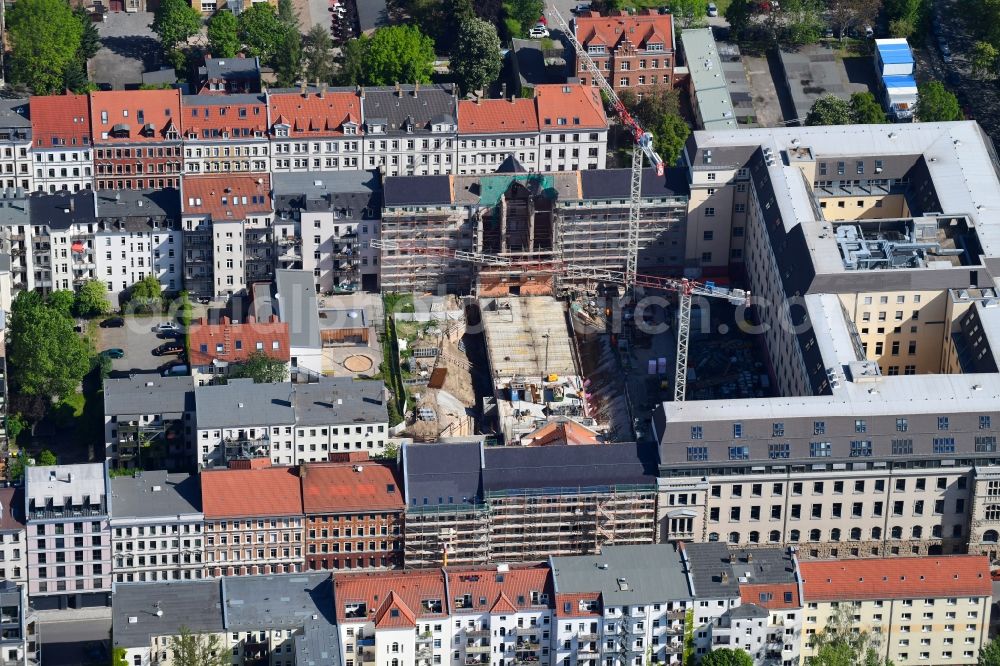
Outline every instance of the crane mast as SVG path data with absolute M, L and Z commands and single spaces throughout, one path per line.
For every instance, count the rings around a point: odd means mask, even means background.
M 643 130 L 639 122 L 632 116 L 563 18 L 556 8 L 550 6 L 549 10 L 573 47 L 578 60 L 607 98 L 623 126 L 627 128 L 632 136 L 637 148 L 633 150 L 632 161 L 629 215 L 627 233 L 626 262 L 626 283 L 632 285 L 637 272 L 637 257 L 639 249 L 639 230 L 641 202 L 642 154 L 646 155 L 659 177 L 664 175 L 664 163 L 653 147 L 653 134 Z

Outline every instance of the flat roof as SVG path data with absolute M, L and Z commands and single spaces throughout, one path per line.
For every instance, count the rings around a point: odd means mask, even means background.
M 482 316 L 491 371 L 495 379 L 510 378 L 515 376 L 538 377 L 552 373 L 562 376 L 578 374 L 574 359 L 572 345 L 568 331 L 564 304 L 552 297 L 540 296 L 536 297 L 504 297 L 480 299 L 479 303 Z
M 679 553 L 672 544 L 645 544 L 630 546 L 605 546 L 601 554 L 550 558 L 555 592 L 559 594 L 600 593 L 604 607 L 657 603 L 676 600 L 690 600 L 692 595 Z
M 222 595 L 226 610 L 226 629 L 230 631 L 249 631 L 283 629 L 294 629 L 315 623 L 319 625 L 325 624 L 328 631 L 335 632 L 332 626 L 335 620 L 331 572 L 277 575 L 241 576 L 224 577 L 221 583 Z
M 877 50 L 883 63 L 888 64 L 914 64 L 914 59 L 909 44 L 905 38 L 896 38 L 892 39 L 881 39 L 875 40 Z
M 737 125 L 733 103 L 728 88 L 726 75 L 711 28 L 682 30 L 680 37 L 691 79 L 698 115 L 705 129 L 735 129 Z
M 115 583 L 112 599 L 112 635 L 115 647 L 136 648 L 145 648 L 150 646 L 153 637 L 178 635 L 181 626 L 199 634 L 224 632 L 220 580 L 205 581 L 175 581 L 151 583 Z
M 137 472 L 130 476 L 119 476 L 111 479 L 112 500 L 114 508 L 114 519 L 141 518 L 171 518 L 201 514 L 201 495 L 200 482 L 197 475 L 182 473 L 169 473 L 163 470 Z
M 249 378 L 245 379 L 230 379 L 227 384 L 199 386 L 195 388 L 196 420 L 198 428 L 225 428 L 229 427 L 291 425 L 296 421 L 292 401 L 294 389 L 291 383 L 258 384 Z
M 314 277 L 310 271 L 279 269 L 274 271 L 279 313 L 282 321 L 288 325 L 290 347 L 295 348 L 319 349 L 321 345 L 318 304 Z
M 154 414 L 169 419 L 180 419 L 187 412 L 194 411 L 194 387 L 193 378 L 189 376 L 165 377 L 154 375 L 137 375 L 125 378 L 107 378 L 104 383 L 104 412 L 106 416 L 116 416 L 120 418 L 135 417 Z
M 83 496 L 90 496 L 91 502 L 106 495 L 106 471 L 104 462 L 47 466 L 26 466 L 24 472 L 25 477 L 26 499 L 42 500 L 46 497 L 54 498 L 58 504 L 65 497 L 72 497 L 72 505 L 83 505 Z

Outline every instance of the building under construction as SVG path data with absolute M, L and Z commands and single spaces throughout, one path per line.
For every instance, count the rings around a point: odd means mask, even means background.
M 557 286 L 580 286 L 581 279 L 562 278 L 555 282 L 560 262 L 592 269 L 625 270 L 631 171 L 624 169 L 549 173 L 527 173 L 511 158 L 495 174 L 475 176 L 447 175 L 385 179 L 381 239 L 404 249 L 383 250 L 380 262 L 382 290 L 443 291 L 484 296 L 499 295 L 533 295 L 554 293 Z M 686 172 L 671 168 L 660 178 L 650 168 L 643 173 L 639 271 L 678 274 L 683 270 L 688 192 Z M 477 252 L 510 260 L 514 266 L 475 264 L 449 254 L 449 251 Z
M 528 447 L 486 447 L 478 443 L 404 444 L 402 452 L 407 504 L 405 534 L 405 566 L 414 567 L 540 560 L 550 555 L 599 553 L 604 546 L 655 542 L 656 536 L 656 478 L 638 458 L 635 443 L 576 446 L 569 457 L 564 446 Z

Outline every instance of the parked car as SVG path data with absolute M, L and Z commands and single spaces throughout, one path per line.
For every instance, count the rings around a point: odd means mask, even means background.
M 100 355 L 113 359 L 120 359 L 124 357 L 125 353 L 123 349 L 117 348 L 112 348 L 102 351 Z
M 158 356 L 170 354 L 178 354 L 184 351 L 184 345 L 179 342 L 173 341 L 175 342 L 168 342 L 160 345 L 152 351 L 153 355 Z
M 950 49 L 947 43 L 941 41 L 939 45 L 942 59 L 945 63 L 952 63 L 953 59 Z
M 161 333 L 180 332 L 180 326 L 172 322 L 160 322 L 154 329 L 157 333 Z
M 100 328 L 117 328 L 122 327 L 126 324 L 122 317 L 112 317 L 103 320 L 100 324 Z
M 874 38 L 874 31 L 871 25 L 866 25 L 864 28 L 866 38 L 870 39 Z
M 211 303 L 213 298 L 209 297 L 200 297 L 196 299 L 198 303 L 206 305 Z
M 571 10 L 573 14 L 582 14 L 591 11 L 591 2 L 584 2 L 578 4 Z
M 717 5 L 713 2 L 709 2 L 707 10 L 708 17 L 717 17 L 719 14 Z
M 550 36 L 549 30 L 545 26 L 540 24 L 536 24 L 529 32 L 529 37 L 536 39 L 546 38 Z
M 183 376 L 189 374 L 189 369 L 187 365 L 183 364 L 173 364 L 168 366 L 161 372 L 161 376 L 165 377 L 172 376 Z

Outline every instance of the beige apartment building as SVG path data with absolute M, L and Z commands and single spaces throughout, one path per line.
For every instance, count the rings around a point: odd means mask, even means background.
M 981 646 L 988 640 L 992 587 L 987 559 L 981 556 L 914 557 L 902 568 L 896 559 L 875 559 L 851 561 L 810 561 L 801 563 L 805 604 L 802 644 L 802 663 L 806 664 L 815 653 L 810 641 L 838 614 L 849 614 L 853 619 L 852 627 L 868 633 L 880 657 L 900 666 L 914 664 L 976 664 Z

